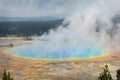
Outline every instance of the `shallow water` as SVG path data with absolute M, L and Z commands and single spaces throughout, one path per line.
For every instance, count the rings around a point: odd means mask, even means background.
M 98 47 L 99 46 L 91 45 L 87 46 L 85 45 L 81 45 L 73 46 L 65 45 L 61 47 L 52 46 L 48 46 L 48 44 L 43 44 L 45 45 L 41 44 L 33 44 L 29 45 L 24 45 L 16 47 L 15 47 L 8 49 L 8 52 L 12 54 L 14 54 L 18 56 L 30 58 L 34 58 L 49 59 L 70 59 L 75 58 L 73 59 L 78 58 L 90 58 L 100 56 L 106 53 L 107 52 L 103 49 Z

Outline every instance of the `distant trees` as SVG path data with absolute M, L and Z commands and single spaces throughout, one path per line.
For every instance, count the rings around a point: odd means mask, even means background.
M 2 79 L 5 80 L 13 80 L 13 76 L 12 78 L 10 72 L 6 72 L 6 70 L 4 70 L 3 77 Z

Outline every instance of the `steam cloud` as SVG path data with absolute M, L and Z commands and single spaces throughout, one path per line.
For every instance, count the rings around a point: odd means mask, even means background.
M 102 54 L 109 53 L 109 54 L 114 53 L 119 53 L 120 51 L 120 16 L 119 9 L 120 11 L 119 3 L 120 1 L 118 0 L 97 0 L 92 4 L 82 9 L 77 8 L 76 11 L 73 12 L 73 14 L 66 18 L 65 19 L 63 22 L 63 23 L 58 29 L 49 31 L 49 34 L 43 34 L 43 35 L 39 37 L 39 39 L 46 40 L 45 42 L 42 42 L 38 40 L 33 41 L 33 44 L 30 46 L 25 47 L 27 46 L 20 47 L 20 51 L 22 51 L 23 55 L 26 56 L 42 58 L 53 58 L 57 59 L 62 58 L 88 58 L 94 56 L 98 56 Z M 13 53 L 15 53 L 14 50 Z
M 66 18 L 61 26 L 56 30 L 50 30 L 49 34 L 47 35 L 43 35 L 39 38 L 42 39 L 47 39 L 49 42 L 48 46 L 52 48 L 68 48 L 65 46 L 77 46 L 74 48 L 79 48 L 79 44 L 80 45 L 87 47 L 85 46 L 95 45 L 100 48 L 104 50 L 108 50 L 110 54 L 111 53 L 119 53 L 120 51 L 120 16 L 119 11 L 120 9 L 118 5 L 119 0 L 111 0 L 111 2 L 107 0 L 106 1 L 100 0 L 97 3 L 93 4 L 88 8 L 83 9 L 85 10 L 80 11 L 78 10 L 70 16 Z

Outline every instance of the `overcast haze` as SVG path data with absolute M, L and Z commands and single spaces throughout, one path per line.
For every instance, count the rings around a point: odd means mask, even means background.
M 80 10 L 89 5 L 93 3 L 94 0 L 89 0 L 91 1 L 85 0 L 0 0 L 0 16 L 7 17 L 34 17 L 38 16 L 36 17 L 41 16 L 63 16 L 61 17 L 67 16 L 72 13 L 78 9 Z
M 0 17 L 34 17 L 53 16 L 57 16 L 64 17 L 69 15 L 77 11 L 81 11 L 85 9 L 85 8 L 89 8 L 91 6 L 96 5 L 100 5 L 100 7 L 101 9 L 107 7 L 108 10 L 104 10 L 108 13 L 116 12 L 112 10 L 114 10 L 118 11 L 120 0 L 0 0 Z

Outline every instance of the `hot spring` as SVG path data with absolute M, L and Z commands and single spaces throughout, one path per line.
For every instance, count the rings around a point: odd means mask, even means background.
M 79 13 L 79 11 L 73 14 L 69 17 L 65 18 L 65 19 L 61 25 L 55 30 L 50 30 L 48 34 L 44 34 L 41 36 L 39 36 L 39 39 L 35 40 L 33 40 L 31 44 L 23 45 L 15 47 L 8 49 L 8 52 L 15 55 L 30 58 L 49 59 L 63 59 L 61 60 L 68 59 L 82 59 L 98 57 L 100 56 L 107 55 L 110 53 L 115 53 L 119 52 L 119 33 L 120 35 L 119 30 L 120 30 L 119 26 L 117 22 L 114 21 L 118 20 L 112 15 L 106 15 L 105 12 L 100 9 L 96 7 L 94 8 L 86 9 L 82 12 L 81 10 Z M 117 28 L 112 28 L 115 27 Z M 95 6 L 97 6 L 96 4 Z
M 58 60 L 56 59 L 60 60 L 69 59 L 81 59 L 92 58 L 105 55 L 107 54 L 109 50 L 105 42 L 106 38 L 107 38 L 106 35 L 102 34 L 100 33 L 102 32 L 96 32 L 95 30 L 94 21 L 92 22 L 89 20 L 86 22 L 81 21 L 81 17 L 79 21 L 79 19 L 75 22 L 76 21 L 72 21 L 67 27 L 60 26 L 57 30 L 50 30 L 49 34 L 44 34 L 41 36 L 40 36 L 38 40 L 33 40 L 31 44 L 25 45 L 23 45 L 15 47 L 8 49 L 8 52 L 15 55 L 30 58 L 48 59 Z
M 76 59 L 81 58 L 90 58 L 94 57 L 101 56 L 105 53 L 107 52 L 103 49 L 95 45 L 91 45 L 87 46 L 83 44 L 79 45 L 70 46 L 68 45 L 67 44 L 62 47 L 57 47 L 54 45 L 49 46 L 48 47 L 49 43 L 40 43 L 42 44 L 34 45 L 36 44 L 30 45 L 25 45 L 21 46 L 8 49 L 8 50 L 11 54 L 15 54 L 15 55 L 29 58 L 33 58 L 48 59 L 73 59 L 78 58 Z

